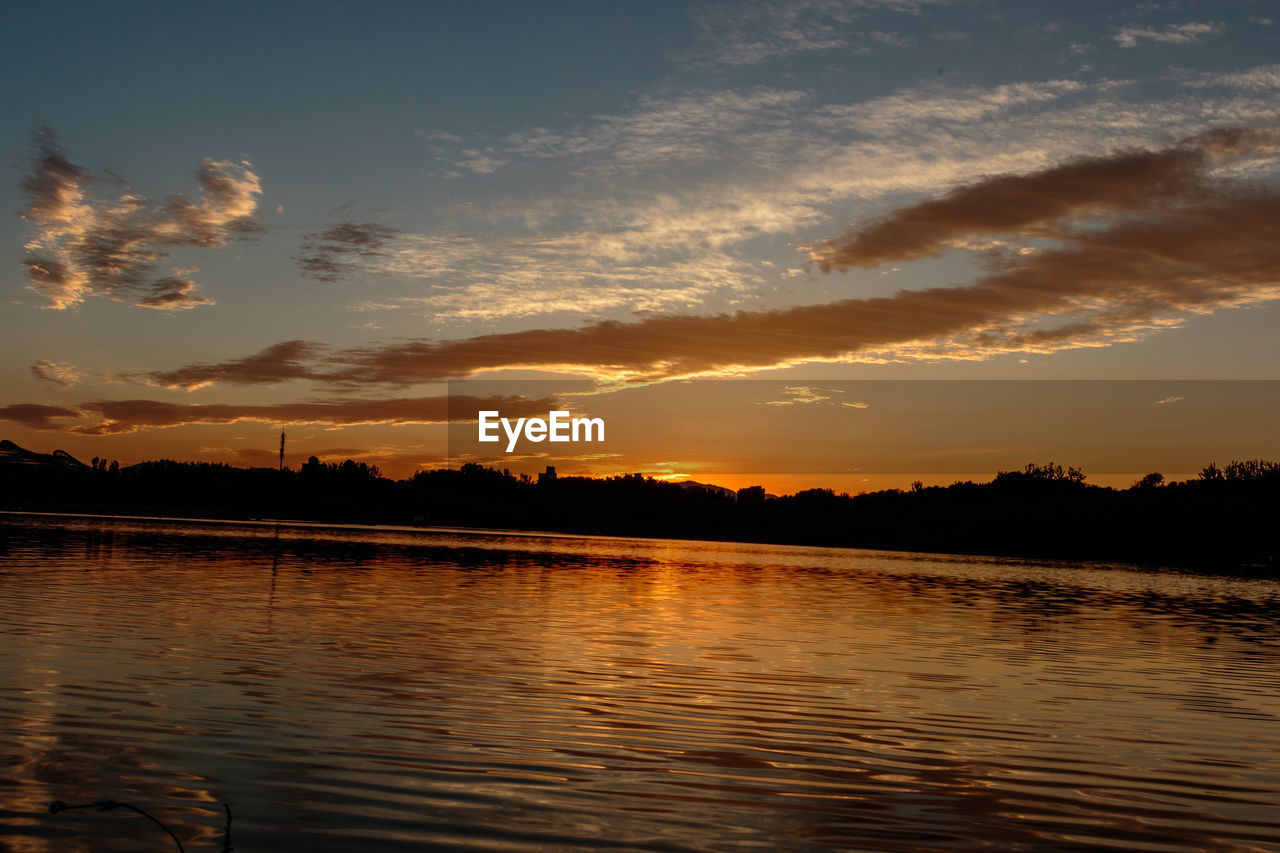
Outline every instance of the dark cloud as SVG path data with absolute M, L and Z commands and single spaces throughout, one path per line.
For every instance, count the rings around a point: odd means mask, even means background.
M 224 424 L 252 421 L 281 425 L 294 424 L 325 424 L 339 426 L 370 424 L 422 424 L 474 419 L 477 408 L 498 408 L 512 416 L 544 414 L 558 404 L 552 399 L 531 400 L 508 397 L 481 398 L 461 397 L 455 395 L 396 399 L 353 399 L 261 405 L 222 404 L 180 404 L 150 400 L 106 400 L 83 403 L 78 408 L 100 419 L 97 423 L 73 427 L 70 431 L 84 435 L 109 435 L 135 432 L 141 429 L 170 427 L 193 424 Z M 63 415 L 49 413 L 43 417 L 82 417 L 81 412 L 60 409 Z
M 1190 315 L 1280 298 L 1280 193 L 1275 188 L 1217 174 L 1215 170 L 1245 157 L 1274 162 L 1280 150 L 1274 131 L 1233 129 L 1211 132 L 1156 152 L 1123 151 L 1109 157 L 1081 160 L 1028 175 L 995 177 L 957 190 L 944 198 L 907 207 L 868 227 L 815 249 L 815 261 L 827 271 L 935 254 L 942 246 L 978 236 L 1036 237 L 1053 244 L 986 252 L 990 271 L 967 286 L 934 288 L 807 306 L 710 316 L 659 316 L 629 323 L 605 321 L 574 329 L 538 329 L 444 341 L 409 341 L 305 356 L 255 376 L 198 365 L 154 377 L 186 385 L 191 370 L 210 381 L 267 382 L 296 377 L 354 386 L 369 384 L 405 385 L 502 368 L 570 369 L 610 378 L 653 380 L 818 360 L 904 357 L 980 358 L 1000 351 L 1043 351 L 1127 341 L 1182 322 Z
M 1084 158 L 1032 174 L 995 177 L 955 189 L 943 197 L 898 210 L 883 219 L 812 247 L 809 258 L 825 272 L 935 255 L 977 235 L 1057 236 L 1063 221 L 1086 217 L 1155 210 L 1206 190 L 1210 182 L 1206 169 L 1214 162 L 1275 148 L 1277 135 L 1269 131 L 1230 129 L 1210 132 L 1164 150 L 1122 152 L 1105 157 Z
M 332 359 L 343 364 L 323 376 L 334 382 L 403 384 L 470 375 L 479 370 L 517 367 L 570 368 L 605 377 L 627 376 L 643 380 L 689 376 L 732 367 L 768 367 L 805 359 L 837 358 L 860 350 L 957 332 L 978 325 L 999 312 L 1030 309 L 1030 303 L 1014 294 L 940 288 L 875 299 L 857 300 L 761 312 L 741 312 L 711 316 L 670 316 L 653 318 L 634 323 L 601 322 L 578 329 L 541 329 L 441 342 L 410 342 L 339 352 Z
M 601 322 L 577 330 L 549 329 L 490 335 L 455 341 L 401 343 L 336 353 L 332 360 L 343 363 L 329 378 L 351 383 L 403 383 L 466 374 L 487 368 L 576 366 L 597 374 L 653 379 L 693 375 L 733 367 L 768 367 L 802 360 L 837 359 L 872 352 L 977 358 L 997 351 L 1040 351 L 1129 340 L 1179 322 L 1181 317 L 1280 297 L 1280 193 L 1217 185 L 1143 217 L 1061 233 L 1065 247 L 1006 257 L 998 269 L 966 287 L 935 288 L 820 305 L 706 317 L 668 316 L 633 323 Z
M 347 221 L 334 226 L 322 232 L 304 235 L 299 252 L 294 258 L 302 275 L 318 280 L 329 282 L 337 281 L 350 271 L 356 258 L 368 258 L 379 254 L 382 247 L 399 232 L 393 228 L 375 223 L 359 223 Z
M 323 347 L 303 340 L 292 340 L 270 346 L 254 355 L 219 363 L 201 363 L 189 365 L 176 370 L 130 375 L 126 379 L 140 379 L 152 384 L 191 390 L 218 383 L 229 384 L 271 384 L 294 379 L 311 378 L 314 374 L 313 368 L 307 364 L 322 352 Z
M 196 175 L 201 194 L 196 202 L 177 194 L 161 204 L 128 191 L 111 200 L 89 193 L 97 181 L 91 173 L 69 161 L 50 130 L 39 133 L 32 175 L 23 184 L 29 203 L 19 214 L 36 228 L 24 261 L 32 289 L 46 299 L 51 308 L 73 307 L 90 295 L 137 296 L 137 304 L 155 308 L 188 308 L 213 302 L 190 294 L 197 285 L 190 280 L 157 274 L 157 267 L 177 247 L 219 248 L 233 238 L 253 232 L 260 182 L 248 163 L 204 159 Z
M 80 418 L 84 416 L 80 411 L 59 407 L 34 404 L 16 404 L 0 407 L 0 419 L 15 422 L 36 430 L 53 430 L 62 429 L 61 425 L 53 423 L 53 419 L 72 418 Z

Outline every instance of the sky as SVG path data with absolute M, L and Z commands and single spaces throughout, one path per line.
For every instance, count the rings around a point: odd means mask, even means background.
M 411 3 L 131 4 L 9 3 L 2 14 L 5 175 L 0 223 L 0 436 L 30 449 L 133 462 L 159 457 L 273 465 L 281 429 L 288 433 L 287 461 L 359 459 L 394 477 L 467 459 L 517 467 L 517 459 L 449 449 L 449 393 L 476 381 L 531 382 L 525 403 L 608 410 L 615 447 L 523 454 L 519 464 L 596 475 L 634 471 L 734 485 L 873 487 L 951 480 L 1053 459 L 1115 484 L 1154 469 L 1185 477 L 1212 461 L 1279 454 L 1268 409 L 1280 371 L 1280 26 L 1273 5 L 1260 2 L 1079 3 L 766 0 L 735 3 Z M 1072 416 L 1041 417 L 1014 436 L 1007 425 L 1070 399 Z

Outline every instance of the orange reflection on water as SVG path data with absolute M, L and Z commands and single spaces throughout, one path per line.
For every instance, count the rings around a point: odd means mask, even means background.
M 1107 831 L 1152 847 L 1273 843 L 1256 818 L 1275 801 L 1276 755 L 1279 686 L 1265 650 L 1277 647 L 1273 587 L 1251 582 L 1050 563 L 775 546 L 554 535 L 152 523 L 26 520 L 0 578 L 8 638 L 1 660 L 21 690 L 0 698 L 0 722 L 22 733 L 2 772 L 9 788 L 24 792 L 4 821 L 23 849 L 53 849 L 51 839 L 87 847 L 88 819 L 41 816 L 49 800 L 114 796 L 153 804 L 206 849 L 218 849 L 218 802 L 231 802 L 242 830 L 264 849 L 378 849 L 398 841 L 479 846 L 692 843 L 716 849 L 728 837 L 765 845 L 879 849 L 982 837 L 988 844 L 1098 843 Z

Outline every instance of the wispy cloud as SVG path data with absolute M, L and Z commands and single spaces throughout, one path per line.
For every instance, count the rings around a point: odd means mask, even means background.
M 678 376 L 738 367 L 762 367 L 798 361 L 866 356 L 977 357 L 1000 351 L 1043 351 L 1132 340 L 1183 321 L 1184 315 L 1276 298 L 1278 248 L 1271 235 L 1280 197 L 1262 187 L 1209 179 L 1215 167 L 1241 157 L 1276 157 L 1274 133 L 1235 130 L 1205 134 L 1169 149 L 1082 160 L 1023 176 L 996 178 L 959 190 L 943 200 L 907 207 L 875 225 L 815 250 L 815 259 L 825 270 L 917 257 L 960 237 L 1008 234 L 1057 237 L 1064 245 L 1027 255 L 992 256 L 997 269 L 971 286 L 905 292 L 889 297 L 708 317 L 658 317 L 631 324 L 607 322 L 570 330 L 534 330 L 453 341 L 397 344 L 336 354 L 348 366 L 333 373 L 347 381 L 398 382 L 511 366 L 576 366 L 603 376 Z M 996 207 L 1018 195 L 1014 214 Z M 1135 168 L 1148 183 L 1147 194 L 1133 178 Z
M 35 233 L 26 246 L 26 266 L 31 286 L 52 308 L 63 309 L 77 305 L 90 295 L 138 295 L 137 305 L 163 309 L 188 308 L 213 302 L 190 293 L 197 285 L 177 269 L 170 275 L 157 274 L 157 267 L 177 247 L 217 248 L 256 230 L 254 217 L 261 189 L 259 179 L 247 162 L 236 163 L 205 158 L 196 174 L 200 194 L 196 202 L 177 194 L 160 203 L 126 190 L 115 198 L 93 196 L 90 191 L 101 179 L 67 159 L 51 130 L 41 131 L 32 175 L 24 183 L 29 202 L 20 215 L 34 226 Z
M 501 143 L 506 157 L 539 160 L 574 157 L 585 174 L 596 177 L 628 170 L 651 168 L 669 168 L 673 165 L 709 161 L 733 152 L 745 158 L 760 150 L 759 142 L 767 142 L 786 132 L 796 110 L 811 101 L 811 96 L 803 91 L 758 87 L 746 89 L 715 90 L 674 96 L 641 96 L 635 108 L 625 113 L 594 116 L 591 122 L 556 134 L 542 126 L 510 134 Z
M 447 397 L 419 398 L 387 400 L 347 400 L 335 402 L 291 403 L 268 405 L 204 404 L 180 404 L 150 400 L 104 400 L 81 404 L 81 410 L 101 418 L 96 424 L 72 427 L 70 431 L 84 435 L 105 435 L 135 432 L 140 429 L 178 426 L 192 424 L 227 424 L 244 421 L 253 421 L 277 424 L 311 424 L 348 425 L 382 423 L 420 423 L 443 422 L 448 420 L 449 401 Z
M 41 360 L 30 365 L 30 371 L 37 379 L 59 387 L 70 387 L 78 383 L 80 379 L 78 371 L 73 364 L 66 362 L 56 362 L 45 360 Z
M 774 407 L 822 403 L 832 400 L 831 393 L 845 393 L 836 389 L 830 391 L 812 386 L 785 386 L 779 392 L 785 399 L 766 401 L 764 405 Z
M 878 30 L 867 31 L 857 26 L 858 21 L 870 11 L 880 9 L 913 12 L 938 0 L 748 0 L 741 2 L 696 7 L 689 13 L 700 40 L 700 51 L 684 59 L 688 65 L 746 66 L 794 54 L 838 49 L 865 53 L 882 44 L 898 45 L 907 42 L 903 36 Z
M 555 399 L 529 399 L 517 397 L 494 397 L 480 398 L 455 395 L 411 398 L 349 399 L 264 405 L 242 404 L 187 404 L 143 399 L 101 400 L 82 403 L 75 409 L 33 404 L 19 404 L 0 408 L 0 420 L 14 421 L 35 429 L 46 430 L 66 429 L 76 434 L 94 436 L 125 434 L 141 430 L 197 424 L 229 424 L 241 422 L 257 422 L 277 425 L 316 424 L 340 427 L 373 424 L 423 424 L 473 420 L 478 408 L 500 408 L 505 415 L 519 417 L 545 413 L 559 405 Z M 87 417 L 97 418 L 95 423 L 66 426 L 53 422 L 62 419 L 83 419 Z
M 674 229 L 661 234 L 666 226 L 652 219 L 646 227 L 614 231 L 584 230 L 541 239 L 502 237 L 480 238 L 407 235 L 397 240 L 370 269 L 382 274 L 430 280 L 430 289 L 424 294 L 356 303 L 355 310 L 410 310 L 451 320 L 488 322 L 503 318 L 526 317 L 561 313 L 590 318 L 618 308 L 639 313 L 695 309 L 715 293 L 731 299 L 760 278 L 760 270 L 705 242 L 692 245 Z M 734 228 L 730 220 L 723 227 Z
M 1120 47 L 1129 48 L 1137 47 L 1141 41 L 1145 40 L 1161 44 L 1190 44 L 1198 42 L 1207 36 L 1221 34 L 1225 29 L 1223 23 L 1211 22 L 1193 22 L 1177 25 L 1170 25 L 1160 30 L 1150 27 L 1127 27 L 1117 30 L 1111 37 Z
M 1258 66 L 1241 71 L 1201 75 L 1181 81 L 1183 86 L 1198 88 L 1205 88 L 1219 86 L 1250 92 L 1271 91 L 1280 90 L 1280 64 Z
M 154 376 L 157 380 L 266 381 L 302 376 L 333 383 L 405 385 L 503 368 L 573 369 L 605 379 L 652 380 L 767 368 L 810 361 L 845 361 L 914 358 L 983 358 L 999 352 L 1043 352 L 1135 340 L 1182 322 L 1190 315 L 1280 298 L 1280 246 L 1273 223 L 1280 220 L 1280 193 L 1269 186 L 1227 176 L 1230 165 L 1242 159 L 1277 161 L 1280 151 L 1274 131 L 1230 129 L 1201 134 L 1164 149 L 1080 159 L 1024 175 L 993 177 L 956 190 L 943 198 L 906 206 L 881 220 L 812 248 L 813 261 L 826 271 L 920 257 L 950 245 L 975 245 L 1008 236 L 1054 241 L 1031 253 L 987 249 L 988 272 L 972 283 L 812 305 L 706 316 L 665 315 L 628 323 L 604 321 L 577 328 L 536 329 L 442 341 L 407 341 L 332 352 L 303 366 L 299 357 L 286 361 L 284 373 L 247 373 L 198 365 Z
M 846 390 L 833 388 L 824 388 L 813 386 L 789 386 L 781 389 L 780 393 L 785 399 L 765 401 L 763 405 L 771 407 L 779 407 L 795 405 L 814 405 L 845 408 L 863 409 L 869 408 L 869 404 L 861 401 L 846 401 L 831 396 L 837 394 L 845 394 Z
M 308 234 L 303 237 L 299 252 L 294 258 L 303 276 L 326 282 L 336 282 L 353 269 L 357 260 L 368 261 L 378 256 L 386 243 L 398 233 L 396 229 L 378 223 L 345 221 L 320 232 Z
M 1156 405 L 1165 405 L 1177 402 L 1183 400 L 1184 398 L 1180 396 L 1170 396 L 1172 397 L 1167 397 L 1160 400 L 1156 401 Z
M 1008 83 L 992 86 L 979 85 L 919 87 L 896 92 L 859 103 L 826 105 L 817 111 L 812 120 L 820 128 L 831 133 L 852 132 L 890 138 L 926 126 L 940 125 L 955 128 L 1016 114 L 1020 110 L 1053 104 L 1068 96 L 1088 93 L 1090 87 L 1077 80 L 1059 79 L 1044 81 Z
M 785 235 L 827 218 L 827 206 L 852 197 L 868 199 L 891 192 L 928 189 L 979 170 L 1037 165 L 1047 152 L 1039 140 L 1028 157 L 1011 144 L 1009 154 L 994 159 L 983 146 L 964 147 L 956 142 L 956 128 L 1007 118 L 1026 106 L 1041 105 L 1080 92 L 1082 85 L 1068 80 L 1043 83 L 904 92 L 855 107 L 815 107 L 805 92 L 762 88 L 643 99 L 632 113 L 595 117 L 592 123 L 557 134 L 541 128 L 509 136 L 506 150 L 519 162 L 561 158 L 589 182 L 608 176 L 615 195 L 602 201 L 578 196 L 505 210 L 504 236 L 400 234 L 378 256 L 361 262 L 367 273 L 430 280 L 427 294 L 368 300 L 355 306 L 363 310 L 418 310 L 425 315 L 483 322 L 572 311 L 585 318 L 618 311 L 651 312 L 735 304 L 768 288 L 778 275 L 741 261 L 735 251 L 749 241 Z M 930 122 L 945 122 L 950 145 L 909 157 L 892 138 Z M 719 181 L 696 180 L 656 192 L 650 177 L 661 185 L 687 170 L 719 169 L 731 162 L 743 171 Z M 851 135 L 858 141 L 833 144 L 830 139 Z
M 142 307 L 168 311 L 185 310 L 205 305 L 215 304 L 213 299 L 193 294 L 198 284 L 189 278 L 175 277 L 166 277 L 150 283 L 151 296 L 139 299 L 135 304 Z
M 1034 173 L 1071 157 L 1107 155 L 1118 148 L 1143 146 L 1153 138 L 1180 138 L 1214 126 L 1274 125 L 1280 118 L 1280 80 L 1270 65 L 1226 75 L 1179 73 L 1176 83 L 1210 90 L 1202 95 L 1148 96 L 1141 81 L 1059 79 L 984 86 L 932 81 L 858 103 L 825 103 L 817 92 L 763 87 L 642 96 L 633 110 L 588 118 L 555 131 L 540 126 L 489 141 L 512 168 L 564 170 L 564 184 L 533 199 L 503 198 L 500 203 L 467 205 L 465 216 L 476 217 L 471 232 L 461 219 L 454 234 L 398 234 L 372 258 L 350 257 L 354 272 L 426 282 L 417 292 L 367 298 L 352 307 L 368 311 L 414 311 L 439 322 L 480 324 L 572 313 L 582 320 L 619 316 L 627 312 L 722 311 L 773 293 L 789 272 L 743 261 L 772 250 L 772 262 L 785 264 L 790 242 L 822 223 L 874 213 L 887 195 L 934 192 L 996 174 Z M 447 148 L 477 149 L 477 143 L 435 133 L 429 141 L 446 163 L 464 156 Z M 608 196 L 598 193 L 602 178 L 608 180 Z
M 467 169 L 473 174 L 482 175 L 492 174 L 510 161 L 494 156 L 496 149 L 490 145 L 485 150 L 467 149 L 462 150 L 463 157 L 459 161 L 459 165 Z

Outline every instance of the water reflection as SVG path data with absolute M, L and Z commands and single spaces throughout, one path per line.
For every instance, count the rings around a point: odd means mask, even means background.
M 975 846 L 1090 849 L 1247 849 L 1280 845 L 1280 678 L 1274 664 L 1280 631 L 1275 582 L 1052 563 L 783 547 L 531 535 L 2 517 L 0 725 L 18 736 L 2 749 L 0 826 L 13 850 L 60 850 L 167 849 L 142 821 L 46 815 L 48 801 L 113 797 L 151 807 L 196 850 L 220 849 L 221 801 L 233 803 L 235 847 L 268 850 L 595 848 L 674 850 L 797 849 L 971 849 Z

